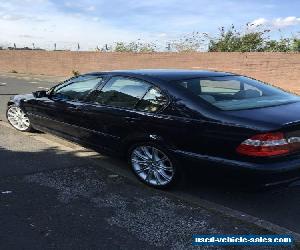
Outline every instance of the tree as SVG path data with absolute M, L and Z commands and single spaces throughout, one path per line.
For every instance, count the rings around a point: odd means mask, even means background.
M 156 45 L 152 43 L 134 42 L 127 43 L 123 42 L 117 42 L 115 48 L 114 46 L 114 51 L 117 52 L 139 52 L 143 53 L 150 52 L 155 52 L 156 48 Z
M 172 47 L 178 52 L 192 52 L 199 51 L 201 48 L 205 40 L 203 34 L 202 34 L 198 32 L 193 32 L 190 34 L 184 35 L 184 36 L 178 39 L 171 42 L 170 45 Z
M 245 52 L 250 51 L 250 52 L 255 51 L 259 52 L 263 51 L 264 43 L 264 33 L 260 32 L 252 32 L 241 36 L 240 39 L 240 50 L 241 52 Z
M 270 40 L 265 42 L 265 44 L 264 51 L 269 52 L 287 52 L 292 51 L 291 40 L 288 38 L 281 38 L 281 39 L 277 41 L 278 40 Z
M 300 52 L 300 39 L 296 38 L 282 37 L 279 40 L 271 39 L 266 35 L 271 31 L 268 29 L 262 29 L 262 26 L 257 26 L 253 29 L 253 24 L 247 24 L 247 29 L 243 32 L 237 31 L 233 25 L 227 30 L 223 27 L 219 29 L 219 34 L 214 38 L 207 37 L 209 41 L 208 51 L 213 52 L 290 52 L 294 51 L 296 52 Z
M 234 28 L 234 26 L 232 26 L 227 32 L 223 26 L 219 30 L 219 34 L 217 38 L 210 38 L 208 49 L 211 52 L 228 52 L 237 51 L 240 43 L 239 35 Z
M 213 52 L 253 52 L 251 51 L 258 52 L 263 51 L 264 47 L 265 35 L 269 30 L 260 31 L 256 31 L 246 30 L 246 32 L 242 33 L 236 30 L 234 24 L 227 30 L 223 27 L 220 28 L 217 38 L 210 38 L 209 41 L 208 51 Z
M 294 38 L 292 42 L 292 45 L 291 46 L 293 51 L 298 52 L 300 52 L 300 39 L 298 39 Z

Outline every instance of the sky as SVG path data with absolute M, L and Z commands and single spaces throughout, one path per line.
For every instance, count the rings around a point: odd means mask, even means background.
M 271 36 L 279 35 L 279 31 L 282 36 L 300 36 L 300 0 L 228 0 L 152 0 L 148 1 L 140 0 L 60 0 L 0 0 L 0 45 L 11 45 L 15 44 L 19 47 L 28 46 L 32 47 L 33 42 L 37 48 L 53 49 L 55 42 L 58 49 L 67 49 L 76 50 L 79 42 L 81 50 L 90 50 L 120 41 L 128 42 L 135 41 L 139 39 L 144 42 L 154 42 L 162 44 L 192 32 L 204 32 L 213 37 L 217 34 L 219 27 L 223 26 L 228 27 L 232 24 L 239 28 L 243 28 L 247 22 L 256 25 L 262 25 L 272 30 Z

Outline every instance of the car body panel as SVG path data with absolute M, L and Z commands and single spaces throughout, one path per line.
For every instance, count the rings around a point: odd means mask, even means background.
M 274 127 L 274 129 L 278 129 L 287 124 L 293 123 L 300 120 L 300 102 L 295 102 L 293 103 L 275 106 L 260 108 L 246 110 L 236 111 L 229 111 L 223 112 L 231 117 L 243 120 L 249 124 L 253 123 L 257 124 L 258 123 L 269 124 L 270 127 Z
M 232 75 L 231 73 L 202 71 L 170 70 L 135 70 L 131 71 L 117 71 L 93 73 L 87 75 L 105 76 L 105 80 L 102 85 L 113 76 L 131 77 L 143 80 L 160 89 L 163 94 L 169 98 L 169 103 L 158 113 L 143 112 L 131 109 L 113 107 L 93 103 L 88 100 L 81 102 L 56 100 L 50 97 L 37 98 L 31 94 L 14 96 L 8 104 L 16 104 L 23 108 L 32 122 L 33 127 L 43 131 L 54 133 L 75 141 L 98 148 L 105 148 L 112 152 L 120 154 L 127 153 L 128 148 L 138 142 L 152 141 L 164 146 L 168 151 L 173 153 L 184 165 L 194 161 L 199 168 L 204 167 L 204 163 L 236 169 L 241 169 L 253 171 L 278 172 L 291 171 L 300 168 L 299 155 L 286 157 L 262 159 L 249 158 L 238 155 L 235 150 L 240 143 L 255 134 L 286 129 L 293 133 L 295 125 L 300 119 L 300 103 L 293 103 L 284 105 L 238 111 L 221 111 L 204 101 L 200 101 L 170 82 L 183 77 L 187 78 Z

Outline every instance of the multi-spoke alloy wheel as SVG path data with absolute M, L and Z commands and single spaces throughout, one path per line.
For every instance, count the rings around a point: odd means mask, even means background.
M 20 107 L 16 106 L 10 106 L 7 111 L 7 118 L 9 122 L 12 126 L 18 130 L 23 131 L 28 131 L 31 129 L 31 125 L 28 117 Z
M 163 152 L 159 149 L 153 146 L 147 145 L 142 145 L 134 148 L 131 153 L 131 161 L 132 167 L 134 171 L 140 179 L 151 186 L 164 187 L 168 185 L 173 181 L 175 173 L 175 169 L 169 157 Z

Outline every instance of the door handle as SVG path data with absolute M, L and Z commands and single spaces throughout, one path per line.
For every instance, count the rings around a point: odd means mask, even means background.
M 74 106 L 76 107 L 68 107 L 68 109 L 72 111 L 76 111 L 80 110 L 80 107 L 78 106 Z

